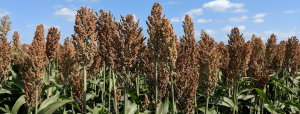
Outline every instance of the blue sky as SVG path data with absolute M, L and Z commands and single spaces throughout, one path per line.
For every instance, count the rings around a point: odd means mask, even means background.
M 12 29 L 7 38 L 11 42 L 14 31 L 18 31 L 20 35 L 20 41 L 22 43 L 31 44 L 37 25 L 42 24 L 44 25 L 45 33 L 45 37 L 47 36 L 48 30 L 51 26 L 57 27 L 61 34 L 60 44 L 62 43 L 66 37 L 71 37 L 71 34 L 74 34 L 74 30 L 76 10 L 79 10 L 82 5 L 92 9 L 99 14 L 100 8 L 107 12 L 111 11 L 118 22 L 121 14 L 124 18 L 127 14 L 132 14 L 135 16 L 135 20 L 140 19 L 139 27 L 143 27 L 143 33 L 148 40 L 148 37 L 146 21 L 148 21 L 147 17 L 151 15 L 151 9 L 155 1 L 161 4 L 163 8 L 162 13 L 166 14 L 166 18 L 169 18 L 174 27 L 174 31 L 178 37 L 184 35 L 183 28 L 183 20 L 186 14 L 187 14 L 191 17 L 194 24 L 195 37 L 198 42 L 200 39 L 200 32 L 203 28 L 214 40 L 218 42 L 222 41 L 226 44 L 228 44 L 228 39 L 227 35 L 233 27 L 238 27 L 245 38 L 246 41 L 251 39 L 252 34 L 256 34 L 257 36 L 262 38 L 265 44 L 272 33 L 277 34 L 277 44 L 282 40 L 286 40 L 292 36 L 296 36 L 299 40 L 300 32 L 300 0 L 227 0 L 171 0 L 161 0 L 157 1 L 149 0 L 79 0 L 6 0 L 5 3 L 0 4 L 0 18 L 4 15 L 9 15 L 11 22 Z

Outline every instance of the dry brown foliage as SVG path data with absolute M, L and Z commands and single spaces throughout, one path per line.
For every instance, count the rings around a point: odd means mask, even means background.
M 97 25 L 96 29 L 98 38 L 97 37 L 98 52 L 101 57 L 102 61 L 105 63 L 106 67 L 112 67 L 114 66 L 113 62 L 114 62 L 113 60 L 115 57 L 116 50 L 114 49 L 113 44 L 114 42 L 113 37 L 117 37 L 117 27 L 115 19 L 115 17 L 113 21 L 113 13 L 112 15 L 110 10 L 109 12 L 109 15 L 102 9 L 99 11 L 101 15 L 100 17 L 96 11 L 97 20 L 96 25 Z
M 234 81 L 232 82 L 236 82 L 240 81 L 241 77 L 246 75 L 246 71 L 248 70 L 248 64 L 250 60 L 250 56 L 252 52 L 252 45 L 251 41 L 247 41 L 247 43 L 245 43 L 245 39 L 242 35 L 244 34 L 240 34 L 239 29 L 236 27 L 232 29 L 230 35 L 226 35 L 229 37 L 228 44 L 228 50 L 230 61 L 229 60 L 228 70 L 227 74 L 223 76 L 228 76 L 228 79 Z
M 249 68 L 247 72 L 247 75 L 252 78 L 251 81 L 251 87 L 254 88 L 258 88 L 262 90 L 264 90 L 264 89 L 267 84 L 270 77 L 269 75 L 274 72 L 272 71 L 274 70 L 269 69 L 270 64 L 267 62 L 266 61 L 265 56 L 266 52 L 266 48 L 261 38 L 257 38 L 257 37 L 254 33 L 252 36 L 252 42 L 253 48 L 249 64 Z M 254 90 L 252 92 L 257 98 L 258 93 Z
M 199 86 L 200 86 L 204 89 L 200 91 L 206 96 L 208 94 L 214 94 L 215 87 L 218 80 L 217 74 L 219 70 L 219 66 L 221 65 L 220 60 L 222 56 L 219 52 L 217 41 L 216 43 L 213 38 L 209 37 L 209 36 L 203 29 L 201 32 L 201 39 L 202 40 L 198 41 L 199 55 L 197 58 L 199 62 L 199 66 L 201 66 L 198 68 L 199 78 Z
M 75 58 L 76 53 L 75 48 L 73 44 L 73 38 L 69 39 L 69 37 L 67 37 L 64 42 L 64 46 L 61 46 L 60 49 L 59 64 L 61 67 L 57 70 L 59 70 L 60 76 L 58 77 L 58 81 L 63 85 L 65 85 L 71 83 L 72 76 L 74 76 L 77 72 L 78 68 L 77 65 L 76 56 Z
M 220 66 L 219 68 L 222 74 L 221 78 L 223 83 L 225 87 L 226 88 L 231 87 L 229 86 L 233 85 L 233 80 L 231 80 L 231 78 L 229 76 L 229 72 L 228 67 L 230 59 L 228 49 L 227 47 L 229 46 L 225 46 L 224 42 L 221 41 L 219 44 L 219 51 L 222 56 L 220 60 L 221 65 Z
M 7 81 L 9 73 L 10 73 L 11 67 L 11 61 L 13 57 L 13 54 L 12 56 L 11 51 L 14 49 L 10 46 L 11 42 L 7 42 L 7 38 L 2 37 L 0 40 L 0 51 L 1 49 L 0 54 L 0 90 L 1 90 L 3 83 L 4 85 L 6 81 Z
M 8 34 L 8 33 L 11 29 L 11 25 L 12 23 L 9 19 L 11 18 L 7 15 L 6 15 L 2 17 L 1 22 L 0 30 L 1 34 L 0 33 L 0 38 L 6 38 Z
M 138 69 L 138 64 L 140 60 L 138 57 L 145 49 L 145 44 L 144 40 L 146 39 L 142 33 L 142 27 L 138 28 L 139 21 L 139 19 L 137 23 L 134 22 L 134 18 L 133 15 L 129 14 L 126 16 L 126 20 L 122 15 L 120 21 L 120 22 L 117 27 L 118 29 L 118 33 L 119 33 L 118 37 L 113 37 L 114 42 L 111 43 L 113 43 L 113 47 L 115 50 L 114 67 L 113 67 L 120 75 L 116 76 L 118 80 L 119 83 L 127 83 L 125 84 L 128 88 L 131 86 L 132 80 L 133 82 L 138 75 L 138 71 L 135 69 Z M 128 71 L 130 71 L 130 74 L 128 74 Z M 127 76 L 130 75 L 130 77 Z
M 46 52 L 48 59 L 49 60 L 50 60 L 52 66 L 56 65 L 55 64 L 55 61 L 52 61 L 58 57 L 59 50 L 58 49 L 59 47 L 58 42 L 59 44 L 60 35 L 61 35 L 59 31 L 58 33 L 58 29 L 54 27 L 50 27 L 52 28 L 48 29 L 48 34 L 46 40 L 47 40 L 46 43 Z
M 271 65 L 273 60 L 275 51 L 274 47 L 277 41 L 276 37 L 278 37 L 274 34 L 271 34 L 271 35 L 267 42 L 266 46 L 266 50 L 265 54 L 266 62 Z
M 96 40 L 97 35 L 96 30 L 96 24 L 95 26 L 96 21 L 96 17 L 94 13 L 93 12 L 94 10 L 91 11 L 90 8 L 88 10 L 87 8 L 82 6 L 80 10 L 77 10 L 77 12 L 75 22 L 74 31 L 75 31 L 74 35 L 72 35 L 74 41 L 73 43 L 77 53 L 76 52 L 76 57 L 78 64 L 82 66 L 86 66 L 87 70 L 90 68 L 93 63 L 94 60 L 93 59 L 95 55 L 95 48 L 96 48 L 94 44 Z
M 148 97 L 150 104 L 153 106 L 155 105 L 155 77 L 154 72 L 155 70 L 153 66 L 153 57 L 152 59 L 149 51 L 148 48 L 146 48 L 142 55 L 143 57 L 142 61 L 140 65 L 141 70 L 147 75 L 147 77 L 145 81 L 148 85 L 148 91 L 149 89 Z M 167 85 L 169 82 L 169 73 L 168 69 L 162 69 L 162 67 L 158 64 L 157 74 L 158 80 L 157 84 L 158 92 L 158 103 L 160 102 L 165 95 L 166 93 Z M 152 107 L 153 109 L 151 110 L 155 110 L 155 107 Z
M 21 43 L 19 38 L 19 34 L 16 30 L 13 35 L 13 50 L 19 51 L 23 50 L 21 48 Z
M 177 109 L 179 112 L 186 113 L 191 113 L 192 111 L 192 107 L 194 103 L 194 96 L 196 91 L 197 81 L 197 75 L 198 73 L 196 69 L 198 65 L 196 57 L 197 57 L 198 53 L 197 48 L 196 41 L 194 37 L 194 26 L 193 28 L 194 23 L 192 22 L 190 17 L 186 14 L 185 21 L 184 23 L 183 21 L 183 26 L 185 35 L 181 37 L 180 38 L 180 44 L 177 44 L 177 51 L 178 57 L 175 64 L 176 65 L 176 69 L 174 71 L 175 75 L 174 76 L 174 95 L 175 99 L 180 103 L 176 104 L 177 105 Z
M 291 75 L 294 79 L 297 75 L 298 71 L 298 67 L 300 60 L 299 62 L 300 57 L 299 46 L 299 41 L 296 36 L 292 36 L 291 38 L 288 38 L 288 40 L 286 44 L 286 50 L 284 64 L 284 68 L 291 68 Z
M 82 90 L 84 89 L 84 85 L 82 84 L 84 84 L 83 80 L 84 82 L 83 70 L 80 71 L 80 72 L 75 75 L 71 76 L 72 91 L 75 99 L 80 100 L 84 99 L 83 98 L 83 92 Z M 83 102 L 79 104 L 82 106 L 83 108 Z
M 42 88 L 40 88 L 44 85 L 43 80 L 45 69 L 45 64 L 46 66 L 48 60 L 47 59 L 45 45 L 44 28 L 42 24 L 38 26 L 37 27 L 34 38 L 32 42 L 29 46 L 29 48 L 27 54 L 23 51 L 21 55 L 18 60 L 17 64 L 19 71 L 22 76 L 24 80 L 23 81 L 25 86 L 25 90 L 26 98 L 25 96 L 26 106 L 29 107 L 34 107 L 35 105 L 35 92 L 37 86 L 38 88 L 38 92 L 39 100 L 38 105 L 42 102 L 41 96 Z
M 284 56 L 286 51 L 286 41 L 280 41 L 280 44 L 276 44 L 274 47 L 275 53 L 274 52 L 273 63 L 270 65 L 272 65 L 272 69 L 276 71 L 277 72 L 280 70 L 282 70 L 282 65 L 284 60 Z

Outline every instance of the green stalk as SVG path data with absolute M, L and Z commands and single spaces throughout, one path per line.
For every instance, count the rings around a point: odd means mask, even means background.
M 83 69 L 84 67 L 84 89 L 83 96 L 84 102 L 83 106 L 84 110 L 82 111 L 83 113 L 84 114 L 86 113 L 86 89 L 87 91 L 86 86 L 86 66 L 84 65 Z
M 50 86 L 50 79 L 51 71 L 50 73 L 51 69 L 50 66 L 51 68 L 50 59 L 48 65 L 49 67 L 49 73 L 47 79 L 48 77 L 48 83 Z M 49 91 L 49 87 L 47 90 L 47 98 L 48 100 L 50 94 Z
M 125 79 L 124 86 L 125 86 L 124 97 L 124 107 L 125 105 L 124 110 L 124 114 L 126 114 L 127 110 L 127 104 L 128 102 L 127 99 L 128 101 L 127 92 L 128 87 L 127 89 L 127 82 L 126 84 L 127 80 L 128 75 Z M 127 75 L 131 74 L 130 73 L 130 71 L 129 71 Z
M 105 93 L 105 70 L 106 72 L 105 64 L 105 60 L 104 62 L 104 66 L 103 79 L 104 80 L 103 84 L 104 82 L 103 87 L 102 95 L 101 98 L 102 96 L 103 108 L 105 108 L 105 101 L 104 97 Z
M 170 74 L 171 84 L 172 98 L 172 114 L 175 114 L 175 106 L 174 103 L 175 105 L 174 96 L 174 89 L 173 84 L 174 86 L 173 77 L 171 74 L 172 74 L 172 66 L 170 69 Z
M 112 72 L 113 74 L 113 81 L 114 95 L 114 105 L 116 110 L 115 110 L 117 114 L 119 114 L 118 110 L 118 106 L 116 92 L 115 81 L 115 77 L 114 72 Z
M 155 107 L 154 105 L 155 109 L 155 113 L 157 114 L 158 112 L 157 104 L 159 103 L 157 103 L 158 99 L 158 95 L 157 97 L 158 92 L 157 83 L 157 59 L 158 55 L 156 51 L 155 56 Z
M 197 99 L 196 94 L 197 96 L 196 92 L 197 94 L 197 87 L 196 85 L 196 89 L 194 103 L 194 114 L 198 114 L 197 107 Z
M 72 87 L 71 88 L 71 98 L 73 101 L 73 96 Z M 74 109 L 73 105 L 71 105 L 72 107 L 72 114 L 74 114 Z
M 209 93 L 207 93 L 206 106 L 205 110 L 205 114 L 207 114 L 208 107 L 209 97 Z
M 27 112 L 27 114 L 32 114 L 31 107 L 32 106 L 29 106 Z
M 35 98 L 36 96 L 35 109 L 35 114 L 37 114 L 37 109 L 38 105 L 37 107 L 38 103 L 38 87 L 36 85 L 36 94 Z
M 137 86 L 136 88 L 137 90 L 137 94 L 139 99 L 139 71 L 138 74 L 136 81 L 137 85 L 136 83 Z M 139 105 L 137 107 L 138 110 L 137 111 L 138 114 L 140 112 Z M 139 68 L 139 63 L 138 66 Z
M 65 85 L 64 90 L 64 94 L 66 100 L 66 91 L 67 81 L 65 81 L 65 83 L 64 87 Z M 66 110 L 66 103 L 63 108 L 64 110 L 63 114 L 64 113 L 65 114 Z
M 260 100 L 260 114 L 263 114 L 263 110 L 264 106 L 263 108 L 264 102 L 262 97 Z
M 109 105 L 108 110 L 109 114 L 110 114 L 110 103 L 111 91 L 111 87 L 109 86 L 109 101 L 108 99 L 109 104 L 108 107 Z M 111 84 L 111 68 L 110 66 L 109 75 L 110 79 L 109 80 L 109 85 Z

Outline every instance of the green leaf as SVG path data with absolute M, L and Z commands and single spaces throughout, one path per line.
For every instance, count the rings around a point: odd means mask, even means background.
M 22 105 L 26 103 L 25 100 L 25 95 L 20 96 L 19 98 L 14 105 L 12 109 L 11 114 L 17 114 L 19 110 L 19 109 Z
M 164 100 L 164 102 L 160 102 L 160 104 L 158 108 L 158 114 L 167 114 L 168 113 L 169 103 L 169 99 L 167 96 Z
M 86 99 L 86 101 L 91 100 L 89 99 L 96 97 L 94 96 L 98 96 L 97 95 L 89 93 L 88 92 Z
M 47 99 L 41 103 L 40 108 L 39 106 L 38 112 L 49 105 L 50 104 L 56 101 L 58 98 L 60 94 L 61 93 L 57 92 L 56 95 L 53 96 L 48 99 Z
M 273 108 L 276 106 L 271 105 L 266 94 L 261 90 L 257 88 L 252 88 L 255 89 L 257 92 L 264 100 L 268 105 L 271 110 L 271 112 L 273 112 Z
M 205 114 L 216 114 L 216 111 L 209 109 L 207 109 L 207 113 Z M 202 107 L 197 109 L 201 110 L 199 111 L 205 112 L 205 107 Z
M 0 90 L 0 94 L 7 93 L 8 94 L 12 94 L 11 91 L 7 90 L 3 88 Z
M 62 101 L 58 101 L 51 104 L 39 111 L 38 114 L 51 114 L 59 108 L 67 103 L 72 102 L 79 102 L 76 100 L 60 100 Z
M 131 105 L 131 101 L 128 101 L 128 103 L 127 107 L 128 105 L 127 112 L 126 114 L 135 114 L 135 113 L 137 110 L 137 104 L 133 103 Z

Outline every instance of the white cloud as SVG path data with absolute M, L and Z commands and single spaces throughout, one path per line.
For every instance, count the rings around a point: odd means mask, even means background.
M 180 22 L 178 17 L 174 18 L 171 18 L 170 22 Z
M 292 31 L 288 32 L 280 32 L 282 31 L 278 29 L 276 30 L 271 30 L 263 32 L 264 35 L 271 35 L 273 32 L 277 37 L 286 38 L 287 40 L 287 38 L 292 36 L 296 36 L 296 32 Z
M 232 12 L 237 13 L 243 13 L 248 11 L 246 9 L 242 9 L 240 8 L 235 10 Z
M 31 25 L 27 25 L 26 27 L 28 28 L 34 26 L 32 23 Z
M 54 8 L 62 8 L 63 6 L 59 4 L 54 6 L 52 7 Z
M 224 0 L 214 0 L 216 1 L 207 2 L 209 3 L 204 3 L 203 7 L 209 9 L 211 9 L 216 12 L 226 12 L 226 10 L 233 7 L 237 8 L 238 9 L 234 11 L 235 13 L 244 12 L 247 10 L 241 8 L 245 5 L 242 3 L 230 3 L 230 1 Z
M 290 30 L 299 30 L 297 29 L 299 28 L 295 27 Z
M 134 21 L 137 22 L 138 21 L 135 14 L 132 14 L 134 18 Z
M 223 28 L 219 31 L 226 32 L 230 32 L 231 30 L 231 29 L 235 28 L 231 26 L 227 26 Z M 243 25 L 241 25 L 237 27 L 239 30 L 240 31 L 244 31 L 245 30 L 245 26 Z
M 0 9 L 0 18 L 1 18 L 6 15 L 9 15 L 10 13 L 10 12 L 3 10 L 5 9 Z
M 218 33 L 218 31 L 217 30 L 207 29 L 206 28 L 205 32 L 210 35 L 213 35 Z
M 262 19 L 257 19 L 252 22 L 259 23 L 264 22 L 264 20 Z
M 199 31 L 194 31 L 194 36 L 200 36 L 201 32 Z
M 202 23 L 207 23 L 212 21 L 212 19 L 206 20 L 203 18 L 201 19 L 199 19 L 195 22 Z
M 44 25 L 43 23 L 44 29 L 48 29 L 47 30 L 51 28 L 49 27 L 54 27 L 58 29 L 60 29 L 60 26 L 54 26 Z
M 170 1 L 167 3 L 171 4 L 175 4 L 179 2 L 176 2 Z
M 289 10 L 287 11 L 282 12 L 284 13 L 287 14 L 285 13 L 290 13 L 291 14 L 297 12 L 293 10 Z
M 261 14 L 257 14 L 252 18 L 262 18 L 268 14 L 266 13 L 259 13 Z
M 230 18 L 229 21 L 234 22 L 242 22 L 247 20 L 248 19 L 246 15 L 245 15 L 241 17 Z
M 199 9 L 193 9 L 185 13 L 188 14 L 191 18 L 195 18 L 195 16 L 198 16 L 203 15 L 203 11 L 200 7 Z
M 67 8 L 63 8 L 63 9 L 55 11 L 54 15 L 63 16 L 64 16 L 68 17 L 67 21 L 69 21 L 74 22 L 75 20 L 75 15 L 78 13 L 75 11 L 71 10 Z

